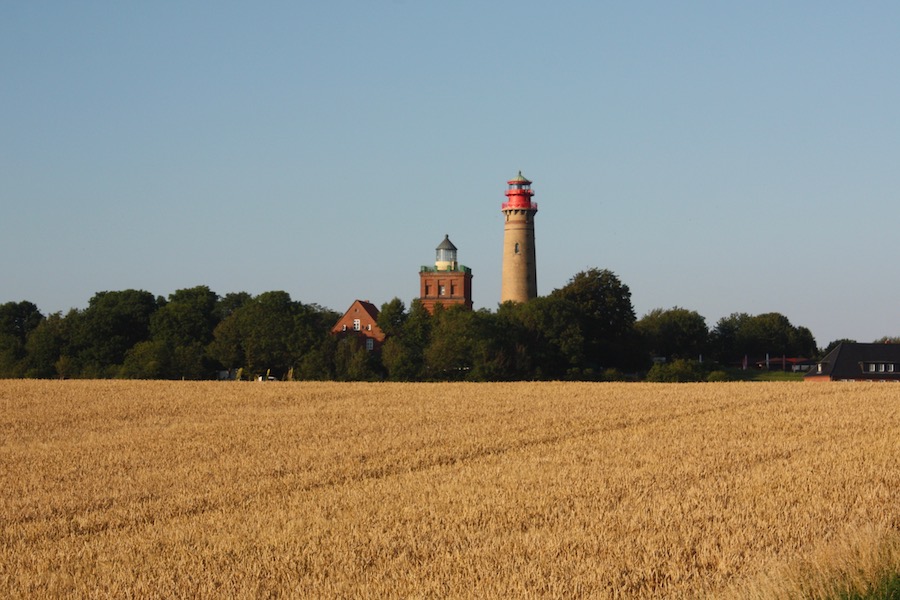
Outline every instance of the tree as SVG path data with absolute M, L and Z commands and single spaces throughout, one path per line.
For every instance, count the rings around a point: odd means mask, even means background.
M 474 313 L 472 337 L 472 368 L 466 378 L 475 381 L 501 381 L 535 379 L 534 347 L 530 342 L 530 333 L 514 310 L 498 310 L 495 314 L 483 309 Z M 530 304 L 533 300 L 523 304 L 508 302 L 502 306 L 518 307 Z
M 378 362 L 374 353 L 366 349 L 365 344 L 361 339 L 355 336 L 345 336 L 338 341 L 335 356 L 335 378 L 342 381 L 370 381 L 380 379 Z
M 551 296 L 571 301 L 577 309 L 585 346 L 583 365 L 583 373 L 588 376 L 595 375 L 605 368 L 612 367 L 630 369 L 637 368 L 645 362 L 640 349 L 637 334 L 634 328 L 635 317 L 629 288 L 611 271 L 592 268 L 587 271 L 576 274 L 565 286 L 552 292 Z
M 27 301 L 9 302 L 0 305 L 0 334 L 11 335 L 24 345 L 26 341 L 28 334 L 36 328 L 44 318 L 34 303 Z
M 29 377 L 43 378 L 66 377 L 72 374 L 68 369 L 71 362 L 70 340 L 71 336 L 70 329 L 73 322 L 63 317 L 61 313 L 54 313 L 42 320 L 29 335 L 26 344 L 27 357 L 26 362 L 27 367 L 25 375 Z
M 743 328 L 745 323 L 752 317 L 746 313 L 733 313 L 727 317 L 721 318 L 711 332 L 710 337 L 710 345 L 712 354 L 717 360 L 725 364 L 738 363 L 742 360 L 747 350 L 738 340 L 739 331 Z
M 507 316 L 519 324 L 522 348 L 520 360 L 527 361 L 527 368 L 530 377 L 541 379 L 559 379 L 576 376 L 580 373 L 585 360 L 585 340 L 581 324 L 581 318 L 575 303 L 562 297 L 552 295 L 533 299 L 526 303 L 518 303 L 508 302 L 501 305 L 498 311 L 500 317 Z
M 36 305 L 28 301 L 8 302 L 0 305 L 0 377 L 20 377 L 25 371 L 26 345 L 28 335 L 39 326 L 44 317 L 39 311 Z
M 296 366 L 300 366 L 307 353 L 318 352 L 328 334 L 329 327 L 338 318 L 338 314 L 314 304 L 307 305 L 293 301 L 287 293 L 282 291 L 273 291 L 261 294 L 244 303 L 233 311 L 216 326 L 213 335 L 214 339 L 208 346 L 209 355 L 227 369 L 244 367 L 249 373 L 258 374 L 270 372 L 277 377 L 284 377 Z M 303 372 L 308 374 L 312 363 L 307 362 Z M 317 360 L 330 360 L 326 355 L 320 355 Z
M 302 355 L 297 364 L 294 374 L 294 378 L 300 380 L 332 380 L 336 378 L 335 365 L 339 341 L 337 337 L 332 335 L 325 335 L 317 345 Z
M 228 293 L 219 299 L 215 309 L 217 322 L 221 321 L 232 314 L 236 310 L 251 300 L 252 296 L 246 292 L 237 292 L 235 293 Z
M 205 285 L 192 288 L 178 290 L 169 296 L 168 301 L 152 316 L 150 326 L 151 338 L 156 347 L 156 351 L 149 354 L 145 351 L 132 357 L 131 369 L 137 372 L 145 372 L 132 363 L 140 356 L 152 358 L 154 366 L 145 371 L 156 372 L 156 377 L 197 379 L 209 377 L 213 370 L 213 361 L 206 355 L 205 348 L 212 341 L 214 328 L 218 323 L 218 306 L 219 297 Z M 167 355 L 161 361 L 160 353 Z
M 775 312 L 753 316 L 743 313 L 735 313 L 719 320 L 711 335 L 712 345 L 716 358 L 723 363 L 738 364 L 746 357 L 753 359 L 759 359 L 768 354 L 772 357 L 781 356 L 795 356 L 814 357 L 817 352 L 815 340 L 807 328 L 793 326 L 785 315 Z
M 709 331 L 704 317 L 695 312 L 677 306 L 670 309 L 657 308 L 649 312 L 636 322 L 636 329 L 640 332 L 651 355 L 675 359 L 696 359 L 707 351 L 709 340 Z
M 235 369 L 247 366 L 243 346 L 242 319 L 239 312 L 235 311 L 219 322 L 213 333 L 213 340 L 206 349 L 208 355 L 226 369 Z
M 75 319 L 75 325 L 72 329 L 72 340 L 82 377 L 109 377 L 117 374 L 128 350 L 139 342 L 149 339 L 151 317 L 158 307 L 157 299 L 148 292 L 140 290 L 98 292 L 92 297 L 87 308 L 79 314 L 70 312 L 66 319 Z
M 443 379 L 464 379 L 472 368 L 473 332 L 474 313 L 462 305 L 453 305 L 448 308 L 438 305 L 433 312 L 433 325 L 431 339 L 424 353 L 426 372 L 430 378 Z
M 816 341 L 812 333 L 808 328 L 802 326 L 798 326 L 793 328 L 789 336 L 789 347 L 793 356 L 797 356 L 810 358 L 816 356 L 818 351 Z
M 395 381 L 413 381 L 425 379 L 425 350 L 431 341 L 432 323 L 432 317 L 419 299 L 415 299 L 411 304 L 409 313 L 400 327 L 395 330 L 391 336 L 387 337 L 381 352 L 381 361 L 389 379 Z M 391 321 L 397 322 L 397 318 L 391 318 L 390 313 L 385 316 L 379 314 L 379 328 L 384 319 L 390 330 L 392 326 Z
M 400 299 L 395 297 L 390 301 L 382 304 L 377 321 L 378 326 L 387 337 L 400 335 L 406 322 L 409 317 L 404 304 Z
M 263 293 L 237 308 L 217 326 L 214 332 L 214 340 L 209 347 L 210 354 L 226 368 L 245 367 L 249 372 L 257 375 L 270 372 L 279 377 L 285 375 L 293 365 L 295 324 L 294 319 L 298 307 L 284 291 L 273 291 Z
M 164 342 L 147 340 L 136 344 L 126 353 L 124 362 L 118 374 L 123 377 L 133 379 L 162 379 L 170 377 L 172 370 L 172 361 L 174 357 L 169 347 Z

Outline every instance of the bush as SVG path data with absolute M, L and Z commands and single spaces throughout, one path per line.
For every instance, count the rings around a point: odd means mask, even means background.
M 716 370 L 709 373 L 706 378 L 706 381 L 711 382 L 721 382 L 730 381 L 731 379 L 726 371 L 722 370 Z
M 602 381 L 624 381 L 628 378 L 618 369 L 614 368 L 606 368 L 602 373 Z
M 646 381 L 655 382 L 691 382 L 702 381 L 706 379 L 706 373 L 702 363 L 693 360 L 677 359 L 669 363 L 656 364 L 651 368 L 646 377 Z

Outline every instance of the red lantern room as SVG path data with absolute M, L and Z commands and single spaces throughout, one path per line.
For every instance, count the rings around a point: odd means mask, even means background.
M 508 181 L 508 190 L 504 193 L 508 198 L 507 202 L 503 203 L 502 210 L 513 209 L 537 210 L 537 203 L 532 202 L 531 197 L 535 194 L 531 189 L 531 181 L 527 180 L 519 170 L 517 177 Z

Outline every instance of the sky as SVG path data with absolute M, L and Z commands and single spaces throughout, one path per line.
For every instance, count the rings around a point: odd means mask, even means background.
M 702 2 L 337 0 L 330 2 L 4 2 L 0 9 L 0 302 L 31 300 L 44 314 L 84 307 L 97 291 L 141 289 L 166 297 L 176 290 L 205 284 L 218 293 L 286 290 L 293 299 L 343 312 L 358 297 L 379 305 L 398 296 L 407 306 L 419 293 L 419 266 L 433 265 L 436 247 L 448 233 L 462 263 L 472 269 L 474 307 L 495 310 L 499 302 L 505 183 L 521 170 L 535 190 L 538 293 L 544 296 L 587 268 L 611 269 L 629 289 L 637 318 L 656 308 L 682 307 L 699 312 L 710 327 L 729 314 L 779 312 L 812 331 L 820 347 L 842 337 L 864 342 L 900 334 L 897 234 L 900 176 L 900 2 Z

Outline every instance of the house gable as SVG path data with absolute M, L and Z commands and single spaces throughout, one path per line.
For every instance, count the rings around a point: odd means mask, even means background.
M 371 350 L 379 348 L 386 336 L 377 323 L 379 311 L 372 303 L 362 300 L 356 300 L 330 330 L 333 335 L 355 335 L 362 339 L 373 341 L 367 343 L 367 348 Z

